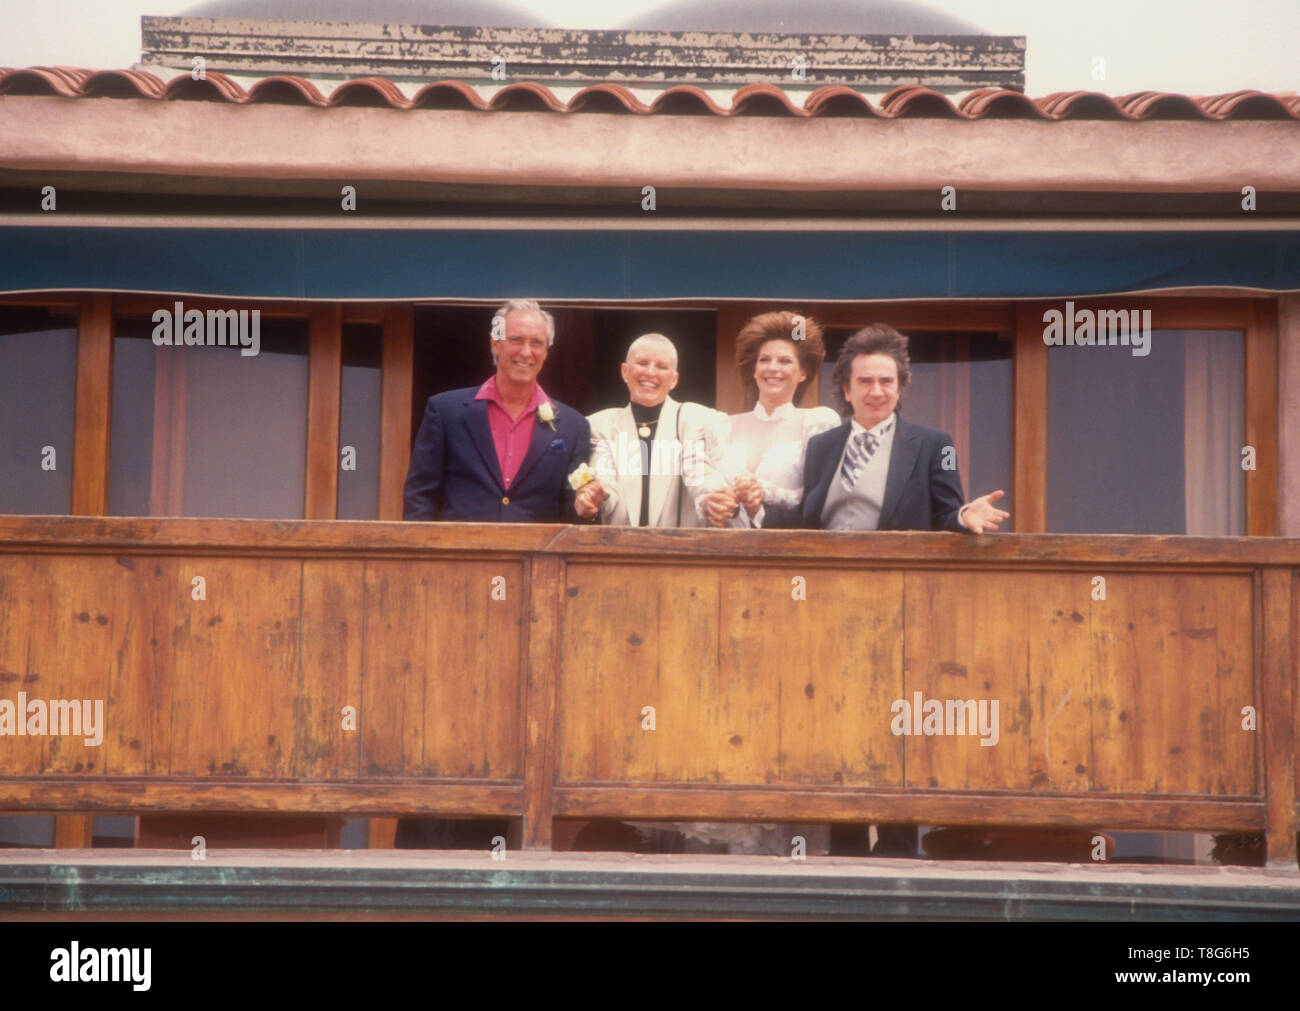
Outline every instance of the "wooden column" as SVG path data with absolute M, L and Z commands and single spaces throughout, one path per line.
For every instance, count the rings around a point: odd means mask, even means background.
M 107 513 L 108 496 L 113 348 L 112 295 L 95 294 L 87 297 L 81 306 L 78 339 L 76 382 L 72 496 L 72 514 L 77 515 L 103 515 Z
M 1246 534 L 1253 536 L 1276 536 L 1278 531 L 1278 493 L 1279 471 L 1278 462 L 1279 376 L 1278 321 L 1276 302 L 1257 298 L 1250 303 L 1250 320 L 1245 335 L 1245 444 L 1256 449 L 1256 470 L 1246 472 L 1245 490 Z
M 550 849 L 552 841 L 553 794 L 555 773 L 557 671 L 559 663 L 559 621 L 564 579 L 563 559 L 549 555 L 532 555 L 526 613 L 528 617 L 526 648 L 524 720 L 524 785 L 523 848 Z
M 728 303 L 721 306 L 717 312 L 716 351 L 716 408 L 726 414 L 742 413 L 750 406 L 745 403 L 744 385 L 738 375 L 734 360 L 736 336 L 743 325 L 754 314 L 746 303 Z
M 379 520 L 402 520 L 402 489 L 410 458 L 414 341 L 413 307 L 408 304 L 384 306 L 381 375 L 379 494 L 378 516 Z M 396 818 L 371 818 L 368 823 L 367 844 L 369 848 L 393 848 L 398 824 Z
M 1293 636 L 1293 571 L 1287 568 L 1268 567 L 1261 570 L 1259 584 L 1259 614 L 1260 708 L 1258 730 L 1263 757 L 1266 806 L 1266 849 L 1268 865 L 1295 869 L 1297 857 L 1297 785 L 1295 763 L 1295 696 L 1296 660 Z
M 1288 294 L 1278 297 L 1278 414 L 1277 418 L 1279 474 L 1278 487 L 1278 535 L 1286 537 L 1300 537 L 1300 294 Z
M 1018 533 L 1041 533 L 1047 531 L 1048 399 L 1047 347 L 1043 341 L 1042 307 L 1034 303 L 1022 303 L 1016 306 L 1016 320 L 1013 387 L 1013 471 L 1010 510 L 1012 514 L 1011 530 Z
M 307 450 L 304 513 L 305 519 L 335 519 L 337 515 L 342 342 L 342 310 L 338 303 L 317 307 L 311 314 L 309 332 L 309 374 Z
M 110 451 L 113 344 L 112 295 L 100 293 L 87 296 L 80 305 L 76 376 L 72 495 L 71 512 L 75 515 L 106 515 L 108 510 L 109 460 Z M 91 848 L 93 832 L 93 816 L 57 815 L 54 820 L 54 848 L 59 849 Z
M 409 463 L 411 448 L 411 429 L 413 382 L 413 307 L 409 305 L 395 305 L 384 308 L 381 401 L 379 518 L 383 520 L 402 520 L 402 489 Z
M 54 849 L 92 849 L 93 825 L 93 817 L 84 815 L 59 815 L 54 818 Z

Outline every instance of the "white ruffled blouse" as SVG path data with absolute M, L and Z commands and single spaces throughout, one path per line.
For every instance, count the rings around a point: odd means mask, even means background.
M 705 431 L 705 451 L 712 474 L 712 488 L 730 487 L 736 478 L 745 473 L 751 473 L 761 484 L 765 501 L 787 507 L 796 507 L 802 498 L 804 453 L 809 439 L 842 423 L 836 412 L 828 407 L 799 408 L 788 402 L 769 413 L 760 402 L 751 411 L 721 418 Z M 757 523 L 752 523 L 743 507 L 729 524 L 734 527 L 761 525 L 764 510 L 760 510 Z M 708 525 L 701 497 L 697 506 L 701 521 Z

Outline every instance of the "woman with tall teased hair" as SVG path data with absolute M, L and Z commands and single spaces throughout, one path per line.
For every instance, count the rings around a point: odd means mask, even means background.
M 740 375 L 755 403 L 751 410 L 719 420 L 706 432 L 705 447 L 711 471 L 708 493 L 699 498 L 699 518 L 713 527 L 762 526 L 765 501 L 792 508 L 798 505 L 802 494 L 804 448 L 811 437 L 841 424 L 841 419 L 833 409 L 823 406 L 804 407 L 796 406 L 820 368 L 825 355 L 821 326 L 812 319 L 787 311 L 764 313 L 749 320 L 737 336 L 735 356 Z

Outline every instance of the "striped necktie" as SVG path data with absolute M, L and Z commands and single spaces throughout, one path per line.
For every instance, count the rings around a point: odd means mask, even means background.
M 841 482 L 845 490 L 850 492 L 854 490 L 860 471 L 870 460 L 879 446 L 880 439 L 892 429 L 892 422 L 876 435 L 869 431 L 860 433 L 848 443 L 844 456 L 841 472 Z

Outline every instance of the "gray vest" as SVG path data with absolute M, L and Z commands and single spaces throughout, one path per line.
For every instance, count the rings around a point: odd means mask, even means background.
M 822 528 L 830 530 L 874 530 L 878 529 L 888 467 L 888 458 L 892 450 L 892 439 L 889 448 L 881 446 L 867 465 L 859 469 L 853 492 L 846 491 L 841 480 L 842 453 L 832 477 L 821 516 Z M 855 435 L 851 434 L 845 444 L 845 451 Z

